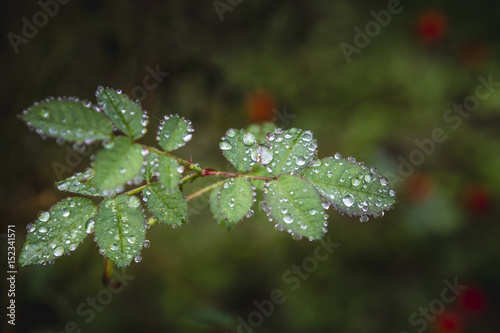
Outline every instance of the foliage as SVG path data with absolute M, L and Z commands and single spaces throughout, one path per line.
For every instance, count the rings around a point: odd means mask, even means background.
M 210 207 L 216 221 L 229 230 L 245 218 L 253 215 L 253 207 L 256 201 L 256 186 L 263 190 L 264 196 L 260 206 L 275 223 L 278 230 L 285 230 L 297 238 L 306 237 L 310 240 L 320 240 L 327 231 L 327 210 L 331 204 L 340 213 L 360 217 L 360 221 L 366 222 L 370 216 L 379 217 L 395 203 L 395 194 L 384 177 L 351 157 L 344 159 L 339 154 L 322 159 L 317 159 L 317 143 L 310 131 L 294 128 L 286 130 L 275 127 L 271 124 L 253 125 L 248 129 L 229 129 L 219 144 L 222 153 L 235 169 L 235 173 L 204 168 L 169 153 L 191 141 L 193 129 L 191 122 L 177 115 L 166 116 L 160 123 L 156 138 L 162 150 L 135 141 L 147 132 L 147 114 L 140 106 L 118 90 L 99 87 L 96 94 L 98 104 L 94 107 L 88 102 L 81 102 L 76 98 L 44 100 L 23 112 L 22 119 L 39 134 L 79 144 L 88 144 L 102 140 L 103 149 L 98 152 L 91 168 L 56 183 L 58 189 L 78 195 L 104 198 L 96 207 L 91 200 L 80 197 L 67 198 L 41 214 L 36 222 L 28 226 L 28 235 L 19 259 L 20 266 L 46 263 L 75 250 L 87 235 L 93 232 L 100 252 L 120 267 L 127 267 L 133 259 L 139 263 L 150 216 L 162 223 L 176 227 L 186 223 L 188 212 L 187 201 L 210 190 Z M 206 176 L 218 176 L 227 178 L 185 196 L 182 190 L 184 184 Z M 145 205 L 141 205 L 140 194 Z

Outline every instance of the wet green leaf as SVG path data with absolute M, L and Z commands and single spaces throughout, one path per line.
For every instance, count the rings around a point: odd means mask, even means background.
M 158 159 L 159 155 L 153 152 L 149 152 L 144 162 L 144 166 L 141 172 L 143 179 L 149 182 L 153 176 L 154 177 L 158 172 Z
M 170 191 L 178 187 L 180 180 L 180 170 L 182 170 L 181 166 L 174 158 L 165 156 L 161 154 L 158 158 L 159 161 L 158 166 L 159 178 L 162 184 L 166 186 Z
M 20 254 L 18 261 L 20 267 L 37 264 L 43 264 L 58 258 L 75 250 L 78 246 L 92 230 L 93 222 L 88 222 L 95 214 L 96 208 L 92 202 L 85 198 L 76 197 L 65 199 L 53 206 L 49 211 L 41 213 L 35 223 L 27 225 L 27 237 Z
M 143 189 L 143 196 L 147 206 L 152 215 L 159 221 L 162 223 L 174 226 L 179 226 L 185 223 L 187 219 L 187 204 L 186 199 L 181 191 L 178 188 L 172 191 L 165 188 L 165 186 L 159 183 L 155 183 Z
M 253 124 L 249 126 L 246 130 L 246 131 L 254 134 L 258 143 L 263 144 L 267 139 L 267 134 L 270 133 L 274 132 L 276 129 L 276 125 L 274 125 L 274 123 L 269 122 L 265 122 L 261 124 Z
M 303 169 L 316 157 L 317 149 L 317 144 L 310 131 L 306 131 L 296 128 L 292 128 L 288 130 L 277 129 L 273 133 L 268 134 L 266 143 L 269 147 L 273 155 L 272 160 L 268 165 L 267 170 L 274 175 L 280 175 L 286 173 Z
M 293 235 L 307 237 L 312 240 L 315 239 L 321 239 L 324 233 L 324 226 L 326 215 L 322 206 L 322 200 L 314 187 L 307 181 L 297 176 L 287 175 L 283 175 L 276 180 L 270 181 L 266 186 L 264 190 L 264 201 L 267 212 L 278 225 L 279 228 L 287 231 Z
M 36 103 L 31 107 L 23 112 L 21 118 L 26 122 L 28 126 L 35 129 L 38 134 L 56 138 L 60 138 L 69 141 L 89 141 L 109 139 L 112 135 L 113 130 L 109 118 L 93 109 L 90 103 L 83 103 L 75 99 L 58 99 L 56 100 L 47 100 L 42 102 Z
M 96 97 L 102 110 L 106 113 L 116 127 L 125 134 L 133 139 L 141 138 L 146 133 L 147 119 L 147 115 L 138 104 L 129 99 L 129 97 L 119 91 L 116 91 L 112 89 L 104 89 L 103 87 L 99 87 L 96 93 Z
M 230 227 L 236 224 L 244 217 L 248 214 L 255 200 L 254 197 L 254 192 L 251 184 L 249 180 L 242 177 L 232 178 L 224 182 L 218 194 L 219 205 L 223 217 Z
M 127 181 L 131 180 L 141 172 L 142 163 L 144 158 L 141 153 L 141 146 L 132 142 L 131 138 L 123 137 L 118 137 L 106 144 L 104 149 L 98 152 L 93 166 L 94 172 L 94 184 L 98 190 L 112 190 L 120 186 L 124 185 Z
M 251 167 L 255 164 L 255 160 L 251 158 L 251 152 L 255 150 L 258 145 L 254 134 L 247 132 L 244 130 L 229 129 L 226 133 L 219 145 L 220 148 L 223 154 L 226 158 L 238 171 L 245 172 L 251 169 Z
M 211 191 L 209 199 L 210 209 L 217 224 L 224 226 L 225 228 L 229 230 L 231 228 L 231 224 L 226 220 L 225 219 L 221 212 L 221 209 L 219 204 L 219 200 L 218 198 L 220 190 L 223 186 L 221 185 L 215 188 Z
M 164 117 L 160 124 L 157 134 L 157 139 L 161 147 L 166 151 L 171 151 L 179 148 L 183 146 L 191 140 L 192 136 L 193 128 L 190 121 L 183 118 L 178 115 L 170 115 Z
M 140 201 L 136 196 L 125 195 L 121 195 L 117 197 L 109 197 L 104 199 L 99 206 L 96 217 L 95 226 L 95 234 L 100 251 L 116 264 L 119 267 L 126 267 L 142 250 L 145 238 L 145 219 L 141 208 Z
M 303 176 L 313 184 L 324 198 L 340 212 L 354 216 L 360 216 L 366 221 L 368 215 L 381 216 L 385 210 L 390 209 L 395 202 L 395 192 L 388 185 L 387 180 L 378 174 L 374 169 L 370 169 L 364 165 L 356 162 L 351 156 L 348 161 L 337 154 L 336 157 L 330 157 L 315 161 L 312 165 L 302 172 Z

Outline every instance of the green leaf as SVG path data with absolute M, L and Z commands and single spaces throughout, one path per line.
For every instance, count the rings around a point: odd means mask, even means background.
M 49 99 L 42 102 L 36 103 L 30 108 L 24 111 L 21 117 L 29 126 L 35 129 L 37 134 L 44 136 L 59 138 L 69 141 L 83 141 L 90 143 L 94 140 L 100 140 L 109 139 L 112 135 L 113 130 L 109 118 L 93 109 L 90 103 L 85 104 L 74 98 L 69 99 Z
M 224 226 L 225 228 L 229 230 L 230 229 L 232 225 L 226 220 L 225 220 L 223 215 L 222 215 L 219 203 L 219 199 L 218 198 L 221 187 L 222 189 L 222 184 L 213 189 L 211 192 L 209 199 L 210 208 L 214 218 L 216 220 L 217 224 Z
M 354 216 L 362 216 L 361 221 L 367 221 L 367 216 L 371 215 L 380 216 L 395 203 L 395 192 L 388 185 L 387 179 L 380 176 L 374 168 L 370 169 L 361 163 L 357 163 L 351 156 L 347 161 L 338 154 L 334 157 L 330 157 L 315 161 L 312 165 L 302 172 L 303 176 L 310 181 L 318 190 L 323 197 L 340 212 Z
M 286 230 L 293 235 L 301 237 L 307 237 L 311 240 L 317 239 L 321 239 L 326 230 L 324 224 L 327 217 L 322 206 L 322 201 L 319 195 L 313 186 L 307 181 L 297 176 L 289 175 L 283 175 L 277 179 L 269 182 L 264 190 L 264 201 L 267 214 L 277 223 L 277 227 L 282 230 Z
M 100 191 L 96 189 L 93 183 L 93 174 L 92 169 L 89 168 L 83 172 L 77 173 L 63 180 L 56 183 L 56 185 L 59 190 L 73 193 L 78 194 L 90 196 L 105 196 L 114 194 L 114 192 L 104 191 Z
M 158 166 L 159 178 L 162 184 L 164 184 L 170 191 L 178 187 L 180 180 L 180 172 L 183 168 L 181 166 L 174 158 L 165 156 L 166 155 L 162 155 L 158 157 L 159 161 Z
M 165 188 L 165 186 L 159 183 L 155 183 L 143 189 L 143 196 L 147 206 L 152 215 L 159 221 L 162 223 L 174 226 L 181 226 L 187 219 L 187 204 L 186 199 L 181 191 L 178 188 L 172 191 Z
M 310 131 L 306 131 L 296 128 L 292 128 L 288 130 L 277 129 L 272 133 L 268 134 L 266 143 L 273 153 L 272 162 L 268 164 L 267 170 L 274 175 L 281 175 L 285 173 L 301 170 L 307 166 L 316 156 L 317 148 L 317 144 Z
M 102 190 L 111 190 L 123 185 L 128 181 L 133 179 L 141 170 L 143 158 L 142 151 L 140 144 L 134 144 L 130 138 L 124 137 L 117 137 L 105 145 L 105 149 L 98 152 L 93 166 L 94 172 L 94 183 L 97 189 Z
M 226 181 L 222 186 L 218 195 L 219 205 L 222 215 L 229 225 L 232 226 L 236 224 L 250 212 L 252 206 L 255 201 L 255 193 L 249 180 L 242 177 L 235 178 L 232 178 Z
M 121 195 L 117 197 L 109 197 L 104 199 L 99 206 L 96 217 L 95 226 L 95 233 L 98 245 L 100 249 L 100 253 L 105 255 L 119 267 L 126 267 L 142 250 L 145 238 L 145 218 L 141 209 L 140 200 L 135 196 L 125 195 Z
M 190 121 L 185 119 L 177 115 L 170 115 L 164 117 L 160 124 L 157 134 L 157 139 L 161 147 L 166 151 L 171 151 L 179 148 L 183 146 L 191 140 L 192 136 L 193 128 Z
M 129 99 L 126 95 L 112 89 L 104 89 L 103 87 L 99 87 L 96 93 L 96 97 L 102 110 L 106 113 L 116 127 L 125 134 L 133 139 L 141 138 L 145 134 L 147 130 L 146 128 L 148 120 L 147 115 L 138 104 Z
M 49 211 L 40 213 L 37 221 L 33 224 L 27 226 L 28 234 L 20 254 L 18 261 L 20 267 L 37 264 L 44 264 L 75 250 L 88 234 L 92 232 L 93 222 L 88 222 L 95 214 L 96 208 L 92 202 L 85 198 L 76 197 L 65 199 L 53 206 Z
M 153 152 L 149 152 L 143 164 L 145 166 L 144 167 L 141 171 L 144 181 L 145 179 L 148 183 L 158 172 L 158 159 L 159 155 L 158 154 Z
M 254 134 L 256 138 L 258 143 L 262 144 L 266 142 L 267 138 L 267 134 L 275 131 L 277 126 L 273 123 L 269 122 L 265 122 L 261 124 L 253 124 L 249 126 L 246 130 L 246 131 Z
M 245 172 L 251 169 L 255 162 L 251 157 L 251 152 L 256 150 L 258 145 L 254 134 L 247 132 L 242 129 L 238 130 L 234 129 L 229 129 L 226 133 L 219 145 L 223 154 L 226 158 L 238 171 Z

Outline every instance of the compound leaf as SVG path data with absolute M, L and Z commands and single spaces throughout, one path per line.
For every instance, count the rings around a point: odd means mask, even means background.
M 94 172 L 93 182 L 97 189 L 102 190 L 111 190 L 123 185 L 128 181 L 133 179 L 141 170 L 143 158 L 141 145 L 133 143 L 131 139 L 126 137 L 118 137 L 105 145 L 105 149 L 100 151 L 97 155 L 93 166 Z
M 160 124 L 157 134 L 157 139 L 161 147 L 166 151 L 171 151 L 179 148 L 183 146 L 191 140 L 192 136 L 193 128 L 191 122 L 178 115 L 170 115 L 164 117 Z
M 95 233 L 100 252 L 105 255 L 119 267 L 126 267 L 140 252 L 143 246 L 145 238 L 145 218 L 141 209 L 140 200 L 135 196 L 125 195 L 121 195 L 117 197 L 109 197 L 104 199 L 99 206 L 96 217 L 95 226 Z
M 264 201 L 267 214 L 276 222 L 279 229 L 286 230 L 293 235 L 307 237 L 312 240 L 317 239 L 321 239 L 326 229 L 324 231 L 324 225 L 326 217 L 322 204 L 322 200 L 314 187 L 307 181 L 297 176 L 289 175 L 283 175 L 277 179 L 269 182 L 264 189 Z
M 219 205 L 223 217 L 230 227 L 236 224 L 249 213 L 254 202 L 255 193 L 249 180 L 242 177 L 235 178 L 232 178 L 224 182 L 218 194 Z
M 181 191 L 177 188 L 172 191 L 165 188 L 165 186 L 159 183 L 155 183 L 143 189 L 143 197 L 150 212 L 156 219 L 162 223 L 174 226 L 180 226 L 185 223 L 187 216 L 187 204 L 186 199 Z
M 75 250 L 78 246 L 92 230 L 93 222 L 88 222 L 95 214 L 96 208 L 92 202 L 85 198 L 75 197 L 65 199 L 53 206 L 49 211 L 40 213 L 36 223 L 27 225 L 27 237 L 20 254 L 18 261 L 20 267 L 37 264 L 44 264 Z
M 320 160 L 316 160 L 313 164 L 302 172 L 302 175 L 312 183 L 323 197 L 340 212 L 354 216 L 361 216 L 363 221 L 367 221 L 367 215 L 380 216 L 395 203 L 395 192 L 388 185 L 388 181 L 377 173 L 375 169 L 370 169 L 361 163 L 357 163 L 352 157 L 346 160 L 337 153 L 335 157 L 328 157 Z
M 240 172 L 245 172 L 251 169 L 255 162 L 251 157 L 251 152 L 256 150 L 258 146 L 255 135 L 242 129 L 238 130 L 234 129 L 229 129 L 226 133 L 219 145 L 220 148 L 223 154 L 230 163 Z
M 105 89 L 99 86 L 96 95 L 97 100 L 101 108 L 108 116 L 116 127 L 125 134 L 133 139 L 141 138 L 146 132 L 146 128 L 148 120 L 147 115 L 138 104 L 129 99 L 129 97 L 119 91 L 111 89 Z
M 317 144 L 310 131 L 306 131 L 296 128 L 292 128 L 288 130 L 276 129 L 274 132 L 267 135 L 267 144 L 273 154 L 272 162 L 268 164 L 267 170 L 274 175 L 278 175 L 303 169 L 315 158 L 317 150 Z
M 36 133 L 45 136 L 63 139 L 67 141 L 84 141 L 88 143 L 94 140 L 100 140 L 109 139 L 112 135 L 113 130 L 109 118 L 93 109 L 90 103 L 84 103 L 75 98 L 65 99 L 50 99 L 37 103 L 22 113 L 21 118 L 26 122 L 28 126 L 35 129 Z

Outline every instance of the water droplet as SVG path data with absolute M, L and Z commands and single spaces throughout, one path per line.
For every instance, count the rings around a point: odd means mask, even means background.
M 62 213 L 63 218 L 64 217 L 68 217 L 70 215 L 70 211 L 66 210 L 63 210 Z
M 64 253 L 64 248 L 59 246 L 60 247 L 56 247 L 53 252 L 54 256 L 59 257 L 63 255 Z
M 235 136 L 236 134 L 236 130 L 232 128 L 228 130 L 226 134 L 227 137 L 231 138 Z
M 135 196 L 131 196 L 129 199 L 129 207 L 136 208 L 140 206 L 140 200 Z
M 45 222 L 49 220 L 50 218 L 50 213 L 48 212 L 41 212 L 38 217 L 41 222 Z
M 45 233 L 49 230 L 44 226 L 43 226 L 39 228 L 39 232 L 41 233 Z
M 50 114 L 48 110 L 44 108 L 43 107 L 40 111 L 40 115 L 41 117 L 46 119 L 49 118 Z
M 254 213 L 255 212 L 251 209 L 250 209 L 245 216 L 246 218 L 250 218 L 253 217 Z
M 356 159 L 352 156 L 350 156 L 347 158 L 348 162 L 353 163 L 357 162 L 356 161 Z
M 304 141 L 309 142 L 312 140 L 312 136 L 310 132 L 306 131 L 308 132 L 305 132 L 302 138 Z
M 93 220 L 92 220 L 88 221 L 88 222 L 86 226 L 86 233 L 89 234 L 93 232 L 95 223 Z
M 183 136 L 183 141 L 185 142 L 189 142 L 192 138 L 192 134 L 188 133 Z
M 268 148 L 264 146 L 263 146 L 261 147 L 260 148 L 260 163 L 264 165 L 266 165 L 270 163 L 273 159 L 273 155 L 272 151 Z
M 304 165 L 306 161 L 305 160 L 302 156 L 299 156 L 296 161 L 296 163 L 299 167 L 300 166 Z
M 134 260 L 136 263 L 140 263 L 142 260 L 142 255 L 139 253 L 134 259 Z
M 292 223 L 294 219 L 292 215 L 287 214 L 287 215 L 284 216 L 283 221 L 288 224 Z
M 327 210 L 327 208 L 328 210 L 330 206 L 328 202 L 322 202 L 322 205 L 323 209 Z
M 360 218 L 360 222 L 363 223 L 368 222 L 369 218 L 368 216 L 361 216 Z
M 26 229 L 28 233 L 33 232 L 36 228 L 34 224 L 29 223 L 26 227 Z
M 244 134 L 243 139 L 243 143 L 246 145 L 251 145 L 255 143 L 256 139 L 254 134 L 249 132 L 248 132 Z
M 302 230 L 306 230 L 307 229 L 307 225 L 306 224 L 302 224 L 301 227 Z
M 317 211 L 313 209 L 308 212 L 312 215 L 314 215 L 318 212 Z
M 110 248 L 112 251 L 116 251 L 118 249 L 118 245 L 116 244 L 112 244 L 111 246 L 110 244 Z
M 143 244 L 144 248 L 149 248 L 150 246 L 150 241 L 146 239 Z
M 136 240 L 135 236 L 130 236 L 132 237 L 127 238 L 127 241 L 132 244 L 134 244 Z
M 125 174 L 126 173 L 126 169 L 124 168 L 122 168 L 119 170 L 120 174 Z
M 392 197 L 394 197 L 396 194 L 395 190 L 391 189 L 389 192 L 389 195 Z
M 341 154 L 337 152 L 338 153 L 335 153 L 334 157 L 337 161 L 338 160 L 342 158 L 342 155 Z
M 382 178 L 380 179 L 380 183 L 382 186 L 386 186 L 388 184 L 388 180 L 386 178 Z
M 77 244 L 75 243 L 71 243 L 69 246 L 69 250 L 72 251 L 73 251 L 77 248 Z
M 282 208 L 281 210 L 282 214 L 285 214 L 289 211 L 285 208 Z
M 365 178 L 365 181 L 369 183 L 370 182 L 374 179 L 373 178 L 370 174 L 366 174 L 368 175 L 365 175 L 364 180 Z
M 350 194 L 346 195 L 343 199 L 343 202 L 347 207 L 351 207 L 354 203 L 354 197 Z
M 356 178 L 353 178 L 352 181 L 352 185 L 355 186 L 359 186 L 361 182 L 360 179 Z
M 221 150 L 228 150 L 232 149 L 232 147 L 230 143 L 226 141 L 222 141 L 219 146 Z

